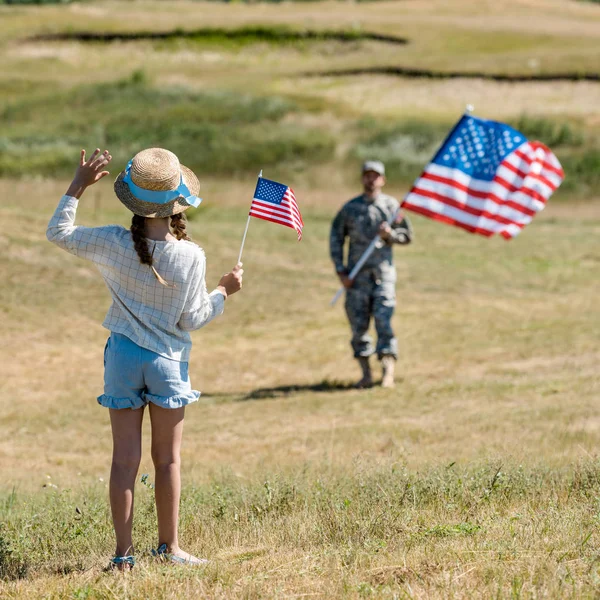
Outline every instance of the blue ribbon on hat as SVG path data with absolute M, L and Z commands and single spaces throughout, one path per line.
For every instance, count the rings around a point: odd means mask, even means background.
M 147 190 L 136 185 L 131 179 L 130 172 L 132 163 L 132 159 L 126 166 L 125 173 L 123 180 L 128 186 L 132 194 L 138 199 L 147 202 L 157 204 L 165 204 L 183 196 L 186 203 L 193 207 L 199 206 L 203 199 L 192 194 L 184 182 L 182 174 L 179 186 L 174 190 L 159 191 Z

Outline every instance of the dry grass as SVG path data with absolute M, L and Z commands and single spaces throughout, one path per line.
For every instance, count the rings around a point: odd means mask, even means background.
M 227 306 L 227 317 L 197 334 L 190 374 L 207 397 L 191 411 L 187 452 L 198 472 L 230 463 L 250 471 L 260 463 L 294 464 L 323 455 L 333 434 L 338 444 L 334 458 L 345 464 L 357 452 L 349 440 L 364 437 L 364 449 L 376 452 L 390 441 L 414 469 L 441 458 L 467 460 L 513 453 L 515 439 L 521 440 L 517 455 L 534 459 L 542 447 L 545 462 L 572 460 L 594 451 L 598 430 L 587 421 L 593 412 L 598 356 L 594 332 L 598 316 L 593 289 L 588 288 L 598 260 L 595 238 L 600 228 L 600 212 L 589 205 L 550 206 L 522 236 L 511 243 L 488 242 L 416 217 L 417 244 L 397 252 L 399 279 L 399 307 L 395 318 L 403 349 L 400 364 L 401 387 L 396 391 L 304 393 L 302 388 L 326 381 L 352 381 L 356 373 L 348 348 L 348 334 L 342 308 L 330 309 L 326 305 L 336 288 L 325 249 L 328 218 L 351 189 L 331 197 L 297 188 L 309 224 L 303 243 L 297 244 L 287 230 L 253 220 L 244 259 L 247 276 L 246 289 Z M 81 469 L 88 475 L 106 473 L 109 430 L 93 400 L 101 388 L 104 331 L 99 324 L 110 299 L 91 265 L 48 247 L 42 232 L 59 192 L 59 184 L 16 184 L 19 196 L 38 199 L 25 235 L 5 230 L 2 261 L 9 266 L 3 291 L 3 347 L 11 352 L 2 363 L 3 398 L 10 399 L 3 416 L 10 433 L 0 445 L 1 466 L 9 482 L 25 467 L 32 490 L 49 474 L 70 486 Z M 208 185 L 206 208 L 190 227 L 209 256 L 209 284 L 234 261 L 242 232 L 246 200 L 240 190 L 252 187 L 249 181 L 232 191 Z M 105 184 L 94 217 L 94 197 L 81 205 L 83 223 L 126 222 L 126 215 Z M 14 183 L 2 183 L 5 204 L 2 208 L 4 222 L 17 221 L 18 205 L 7 197 Z M 34 439 L 46 449 L 45 456 L 27 456 L 26 448 Z M 92 421 L 102 434 L 82 437 L 79 428 Z M 271 388 L 260 401 L 240 401 L 256 389 Z M 555 428 L 573 431 L 559 443 L 551 434 Z M 55 432 L 64 418 L 71 424 L 59 437 Z M 300 388 L 289 395 L 277 389 L 292 385 Z M 80 468 L 76 467 L 82 452 L 90 456 Z M 402 422 L 415 436 L 396 429 Z M 21 414 L 26 407 L 28 418 L 24 427 Z M 266 426 L 272 433 L 258 439 Z M 226 435 L 217 425 L 227 423 Z M 540 415 L 534 422 L 525 415 Z
M 433 81 L 425 79 L 411 79 L 380 75 L 363 75 L 354 77 L 343 76 L 301 80 L 300 92 L 298 92 L 298 82 L 282 81 L 273 88 L 279 93 L 299 93 L 327 100 L 341 106 L 347 113 L 364 114 L 392 119 L 432 119 L 437 120 L 452 119 L 463 110 L 467 104 L 472 104 L 481 114 L 493 114 L 495 118 L 507 120 L 524 113 L 534 114 L 538 105 L 550 117 L 560 119 L 568 115 L 597 128 L 599 124 L 597 108 L 600 102 L 600 84 L 587 82 L 565 83 L 514 83 L 459 79 Z M 531 104 L 535 97 L 535 105 Z
M 394 323 L 401 339 L 400 382 L 395 390 L 347 391 L 333 383 L 349 384 L 357 374 L 349 354 L 347 326 L 341 308 L 329 309 L 327 303 L 336 287 L 325 251 L 329 216 L 352 190 L 342 187 L 336 195 L 302 187 L 296 190 L 307 222 L 306 238 L 298 245 L 288 230 L 253 221 L 245 253 L 246 286 L 230 303 L 223 319 L 196 333 L 190 375 L 206 396 L 188 411 L 183 456 L 185 491 L 183 536 L 191 548 L 216 560 L 204 574 L 162 569 L 145 557 L 133 578 L 108 577 L 99 572 L 112 543 L 104 496 L 109 467 L 110 435 L 107 416 L 94 399 L 101 389 L 103 332 L 99 324 L 109 299 L 91 266 L 46 245 L 43 230 L 64 182 L 0 182 L 3 222 L 20 222 L 25 197 L 36 203 L 25 230 L 4 229 L 1 258 L 7 283 L 2 289 L 2 429 L 0 464 L 7 507 L 13 485 L 18 494 L 7 519 L 39 530 L 12 547 L 30 546 L 28 579 L 2 585 L 6 597 L 298 597 L 441 597 L 508 596 L 515 587 L 523 594 L 588 596 L 595 587 L 596 527 L 589 497 L 572 491 L 588 476 L 591 494 L 598 494 L 594 477 L 600 425 L 595 416 L 599 382 L 596 334 L 599 316 L 592 285 L 599 258 L 595 241 L 600 229 L 599 204 L 552 204 L 516 241 L 485 240 L 415 217 L 418 240 L 413 247 L 397 251 L 400 302 Z M 209 180 L 205 204 L 190 228 L 207 252 L 211 282 L 236 258 L 251 180 L 227 187 Z M 127 222 L 108 184 L 82 202 L 81 223 Z M 136 531 L 142 551 L 153 543 L 151 497 L 141 484 Z M 50 522 L 61 532 L 84 526 L 71 515 L 82 502 L 92 511 L 86 537 L 52 536 Z M 498 497 L 480 502 L 499 468 L 504 472 Z M 257 520 L 256 506 L 283 501 Z M 411 479 L 415 495 L 407 504 L 401 495 Z M 152 472 L 147 454 L 140 472 Z M 41 552 L 48 542 L 59 550 Z M 326 486 L 317 497 L 314 485 Z
M 301 73 L 341 68 L 396 65 L 410 67 L 492 72 L 499 73 L 596 72 L 599 58 L 600 16 L 596 7 L 585 3 L 558 0 L 485 2 L 453 1 L 421 1 L 415 2 L 388 2 L 349 4 L 336 2 L 245 5 L 191 2 L 96 2 L 92 5 L 49 6 L 16 9 L 0 8 L 0 37 L 5 40 L 3 51 L 11 60 L 4 62 L 3 77 L 20 80 L 25 72 L 31 80 L 50 83 L 84 82 L 95 76 L 102 79 L 122 76 L 142 66 L 159 77 L 177 73 L 204 86 L 223 85 L 264 90 L 267 82 Z M 277 55 L 259 43 L 248 48 L 208 45 L 200 56 L 191 51 L 197 44 L 169 44 L 171 59 L 165 56 L 163 43 L 111 44 L 98 54 L 97 48 L 71 42 L 44 47 L 39 44 L 23 44 L 22 40 L 38 33 L 78 30 L 124 30 L 129 30 L 172 30 L 178 28 L 265 26 L 285 25 L 302 29 L 357 29 L 406 37 L 411 43 L 398 47 L 381 43 L 363 42 L 346 45 L 325 43 L 291 44 Z M 125 52 L 128 60 L 120 60 Z M 117 11 L 120 19 L 112 18 Z
M 333 22 L 340 27 L 362 25 L 411 31 L 416 26 L 424 25 L 498 32 L 514 30 L 531 34 L 598 37 L 598 32 L 594 26 L 600 19 L 597 8 L 590 4 L 569 0 L 482 0 L 475 5 L 468 0 L 459 0 L 449 3 L 444 0 L 419 0 L 415 2 L 388 2 L 345 4 L 337 2 L 302 3 L 229 5 L 224 3 L 200 3 L 192 1 L 178 1 L 144 0 L 135 4 L 114 0 L 85 4 L 75 3 L 69 6 L 22 7 L 17 10 L 7 7 L 0 8 L 2 14 L 12 19 L 13 37 L 27 30 L 29 15 L 45 16 L 45 30 L 86 25 L 91 29 L 124 30 L 123 23 L 128 24 L 125 29 L 134 31 L 163 28 L 175 28 L 183 23 L 191 28 L 210 25 L 219 26 L 231 26 L 233 20 L 237 25 L 290 22 L 296 25 L 330 27 Z M 113 19 L 117 7 L 121 21 Z

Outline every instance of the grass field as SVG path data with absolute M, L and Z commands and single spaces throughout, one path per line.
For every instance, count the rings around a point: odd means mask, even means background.
M 0 598 L 596 598 L 600 583 L 599 371 L 597 284 L 600 224 L 600 84 L 592 82 L 520 83 L 369 76 L 317 77 L 321 71 L 389 65 L 496 73 L 597 73 L 600 55 L 600 7 L 593 3 L 534 0 L 471 3 L 417 0 L 412 2 L 239 4 L 191 2 L 99 2 L 39 7 L 0 6 L 0 193 L 2 285 L 0 289 Z M 190 373 L 202 399 L 187 410 L 183 452 L 182 546 L 212 560 L 205 570 L 167 568 L 150 558 L 155 532 L 148 427 L 145 431 L 134 527 L 139 564 L 129 577 L 101 572 L 113 550 L 107 493 L 111 440 L 107 413 L 94 401 L 102 386 L 102 352 L 107 333 L 101 325 L 110 297 L 92 266 L 47 244 L 46 223 L 66 185 L 79 148 L 99 143 L 114 150 L 116 172 L 137 149 L 156 143 L 175 149 L 201 178 L 204 204 L 191 214 L 190 232 L 207 253 L 209 288 L 236 260 L 256 174 L 259 169 L 294 186 L 307 228 L 300 244 L 291 230 L 260 221 L 251 224 L 244 253 L 245 289 L 227 302 L 225 316 L 195 334 Z M 328 225 L 339 206 L 358 191 L 356 168 L 370 154 L 386 159 L 392 173 L 388 191 L 400 198 L 448 127 L 470 100 L 484 117 L 507 120 L 554 148 L 568 172 L 564 187 L 515 241 L 487 240 L 414 216 L 415 243 L 395 251 L 399 281 L 395 326 L 401 345 L 396 389 L 352 390 L 359 371 L 351 358 L 348 329 L 342 307 L 327 306 L 337 286 L 328 257 Z M 365 31 L 407 38 L 410 43 L 396 47 L 372 40 L 271 41 L 227 38 L 97 43 L 31 41 L 34 35 L 65 32 L 222 28 L 234 30 L 257 25 L 301 31 Z M 86 225 L 129 222 L 107 179 L 83 198 L 77 220 Z

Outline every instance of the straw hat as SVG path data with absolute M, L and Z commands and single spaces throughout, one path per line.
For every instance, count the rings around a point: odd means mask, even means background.
M 199 181 L 192 171 L 180 163 L 176 155 L 167 150 L 159 148 L 150 148 L 137 153 L 128 164 L 125 170 L 120 173 L 114 183 L 114 189 L 117 196 L 124 205 L 136 215 L 151 218 L 159 218 L 168 217 L 182 212 L 191 206 L 197 207 L 202 200 L 197 197 L 200 189 Z

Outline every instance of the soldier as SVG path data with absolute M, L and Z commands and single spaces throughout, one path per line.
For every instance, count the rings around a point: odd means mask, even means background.
M 352 199 L 345 204 L 333 220 L 330 238 L 330 254 L 338 276 L 346 290 L 345 308 L 352 330 L 351 344 L 362 371 L 362 377 L 356 386 L 362 388 L 373 386 L 369 358 L 375 351 L 382 365 L 382 387 L 393 387 L 395 364 L 397 357 L 397 340 L 392 329 L 391 321 L 396 303 L 395 293 L 396 273 L 393 263 L 392 244 L 409 244 L 412 239 L 412 231 L 409 221 L 400 213 L 393 219 L 400 204 L 396 199 L 381 192 L 386 181 L 384 164 L 378 161 L 368 161 L 363 164 L 362 171 L 363 194 Z M 353 280 L 347 276 L 377 234 L 382 238 L 381 247 L 377 247 Z M 377 344 L 375 348 L 368 330 L 371 317 L 374 318 L 377 335 Z M 346 237 L 350 238 L 347 265 L 344 265 L 344 243 Z

